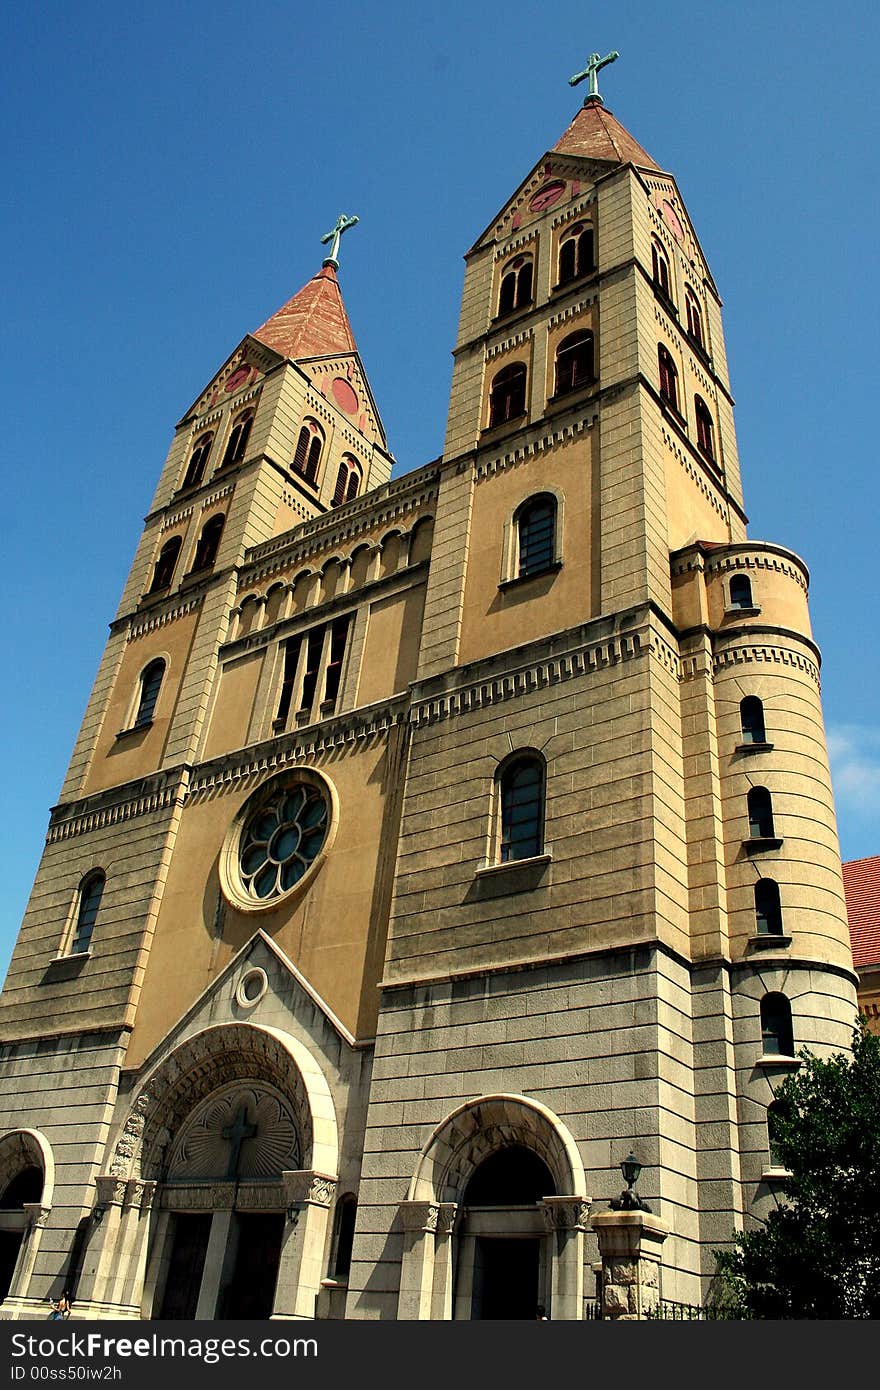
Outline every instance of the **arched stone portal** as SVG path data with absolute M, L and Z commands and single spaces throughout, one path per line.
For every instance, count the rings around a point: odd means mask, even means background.
M 316 1060 L 304 1045 L 280 1030 L 234 1022 L 206 1029 L 179 1044 L 146 1078 L 118 1132 L 108 1173 L 98 1178 L 94 1223 L 76 1303 L 86 1316 L 222 1319 L 314 1316 L 338 1165 L 338 1142 L 335 1112 L 329 1086 Z
M 0 1136 L 0 1302 L 25 1297 L 36 1259 L 44 1226 L 51 1210 L 54 1187 L 54 1160 L 49 1142 L 39 1130 L 21 1129 Z
M 424 1146 L 400 1212 L 405 1234 L 398 1317 L 422 1319 L 464 1319 L 501 1316 L 535 1317 L 536 1304 L 543 1301 L 556 1319 L 573 1320 L 583 1317 L 583 1237 L 589 1210 L 583 1167 L 574 1140 L 562 1121 L 545 1106 L 525 1096 L 493 1094 L 467 1103 L 446 1117 Z M 512 1268 L 518 1271 L 516 1282 L 509 1279 Z

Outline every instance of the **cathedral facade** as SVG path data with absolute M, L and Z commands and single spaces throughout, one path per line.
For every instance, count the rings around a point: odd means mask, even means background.
M 653 1300 L 701 1303 L 711 1287 L 715 1250 L 771 1206 L 780 1176 L 768 1142 L 768 1107 L 804 1043 L 821 1052 L 849 1047 L 857 1003 L 803 560 L 780 545 L 748 539 L 718 292 L 677 186 L 593 94 L 468 251 L 444 454 L 398 477 L 337 283 L 338 244 L 306 286 L 237 348 L 177 426 L 85 713 L 0 1004 L 0 1316 L 32 1318 L 66 1286 L 78 1317 L 417 1319 L 580 1317 L 595 1298 L 609 1316 L 640 1316 Z M 630 1150 L 641 1166 L 637 1197 L 609 1209 Z

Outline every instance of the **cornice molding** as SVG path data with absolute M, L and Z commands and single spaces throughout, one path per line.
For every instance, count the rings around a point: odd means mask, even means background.
M 586 296 L 575 303 L 569 305 L 547 318 L 547 328 L 550 330 L 585 312 L 598 302 L 598 288 L 593 293 Z
M 531 343 L 534 339 L 534 331 L 533 327 L 527 327 L 495 344 L 487 347 L 485 357 L 487 362 L 507 352 Z
M 712 660 L 713 674 L 737 665 L 755 663 L 783 665 L 799 669 L 809 676 L 818 689 L 822 689 L 818 663 L 801 653 L 782 647 L 769 644 L 759 644 L 752 641 L 742 641 L 721 651 L 713 652 Z M 799 637 L 800 642 L 807 640 Z
M 590 430 L 598 423 L 600 416 L 596 413 L 589 417 L 579 414 L 565 423 L 558 423 L 548 429 L 546 420 L 541 422 L 545 427 L 543 432 L 530 439 L 522 439 L 523 431 L 519 431 L 516 437 L 520 442 L 503 453 L 477 458 L 473 463 L 476 478 L 483 478 L 506 469 L 549 450 Z M 591 397 L 588 403 L 591 408 L 596 404 L 596 397 Z M 473 459 L 472 453 L 468 458 Z
M 133 619 L 125 618 L 111 624 L 111 631 L 123 630 L 128 626 L 127 639 L 134 640 L 148 633 L 156 630 L 175 620 L 185 616 L 201 607 L 204 600 L 204 594 L 200 593 L 188 601 L 174 603 L 158 612 L 154 611 L 145 616 Z
M 182 805 L 186 797 L 186 768 L 177 768 L 131 784 L 60 806 L 53 808 L 46 843 L 53 844 L 85 833 L 89 833 L 145 815 L 165 811 L 176 804 Z

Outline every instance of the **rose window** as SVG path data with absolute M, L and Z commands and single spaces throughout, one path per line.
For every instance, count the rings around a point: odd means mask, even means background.
M 328 802 L 318 788 L 310 783 L 298 782 L 282 787 L 260 805 L 244 824 L 239 844 L 238 867 L 241 886 L 247 898 L 254 902 L 264 902 L 288 892 L 299 882 L 320 852 L 327 836 L 329 820 Z

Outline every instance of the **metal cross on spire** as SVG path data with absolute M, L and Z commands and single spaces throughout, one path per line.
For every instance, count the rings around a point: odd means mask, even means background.
M 342 233 L 357 224 L 360 219 L 356 216 L 348 216 L 344 214 L 340 214 L 333 229 L 321 237 L 321 244 L 332 243 L 329 254 L 322 263 L 323 267 L 331 266 L 335 269 L 339 269 L 339 245 Z
M 595 52 L 590 54 L 585 69 L 569 79 L 570 85 L 575 86 L 583 80 L 589 78 L 589 83 L 588 95 L 585 99 L 584 106 L 592 97 L 602 103 L 602 98 L 599 93 L 597 77 L 600 69 L 616 60 L 620 56 L 617 51 L 613 51 L 604 57 L 600 57 L 599 53 Z

